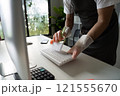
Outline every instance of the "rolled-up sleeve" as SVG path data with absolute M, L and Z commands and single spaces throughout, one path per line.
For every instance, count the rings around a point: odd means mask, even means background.
M 114 5 L 118 3 L 120 3 L 120 0 L 93 0 L 96 2 L 97 8 L 98 9 L 104 8 L 110 6 Z
M 63 0 L 64 8 L 64 13 L 67 14 L 72 14 L 74 12 L 73 7 L 71 3 L 71 0 Z

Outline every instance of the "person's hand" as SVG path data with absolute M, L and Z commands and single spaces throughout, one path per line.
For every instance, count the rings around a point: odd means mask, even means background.
M 74 59 L 84 50 L 92 43 L 93 43 L 93 39 L 88 35 L 82 35 L 81 37 L 75 44 L 68 52 L 68 53 L 72 54 L 72 58 Z
M 81 49 L 74 45 L 67 53 L 72 54 L 72 58 L 74 59 L 80 54 L 81 50 Z
M 63 30 L 60 30 L 56 32 L 53 36 L 53 42 L 58 42 L 63 40 L 71 35 L 71 31 L 70 27 L 64 27 Z
M 56 32 L 53 36 L 53 42 L 58 42 L 64 40 L 63 36 L 62 35 L 62 31 L 60 30 Z

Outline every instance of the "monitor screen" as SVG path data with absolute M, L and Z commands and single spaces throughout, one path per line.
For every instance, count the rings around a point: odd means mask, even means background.
M 29 62 L 28 58 L 27 49 L 25 33 L 25 29 L 24 18 L 22 4 L 22 0 L 0 0 L 0 8 L 1 16 L 2 28 L 4 33 L 6 45 L 8 52 L 12 60 L 15 65 L 16 68 L 19 75 L 22 80 L 27 80 L 31 79 L 29 67 Z

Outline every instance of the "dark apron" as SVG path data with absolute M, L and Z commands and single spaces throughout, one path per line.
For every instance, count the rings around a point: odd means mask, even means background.
M 116 61 L 116 53 L 118 42 L 118 35 L 119 31 L 118 26 L 118 20 L 115 10 L 113 10 L 113 12 L 109 25 L 103 33 L 91 44 L 88 48 L 83 51 L 83 53 L 84 53 L 98 59 L 111 65 L 114 65 Z M 82 24 L 81 33 L 83 34 L 87 34 L 90 29 L 92 28 L 97 21 L 98 17 L 98 15 L 95 1 L 93 0 L 72 0 L 72 5 L 73 3 L 75 13 L 80 17 Z

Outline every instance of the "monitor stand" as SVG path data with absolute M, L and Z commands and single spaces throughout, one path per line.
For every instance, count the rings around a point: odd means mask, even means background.
M 3 66 L 3 65 L 0 61 L 0 79 L 1 81 L 1 76 L 4 76 L 2 77 L 7 76 L 14 74 L 13 75 L 15 80 L 21 80 L 21 79 L 17 72 L 16 73 L 12 73 L 12 71 L 8 73 L 7 71 L 7 74 L 5 70 L 5 66 Z M 30 66 L 30 69 L 37 67 L 37 65 L 35 64 L 30 63 L 29 68 Z M 15 72 L 14 70 L 13 72 Z
M 0 75 L 4 77 L 7 76 L 12 75 L 12 73 L 10 74 L 5 74 L 4 71 L 2 63 L 0 63 Z M 13 73 L 14 79 L 17 80 L 21 80 L 21 79 L 17 72 L 15 73 Z

